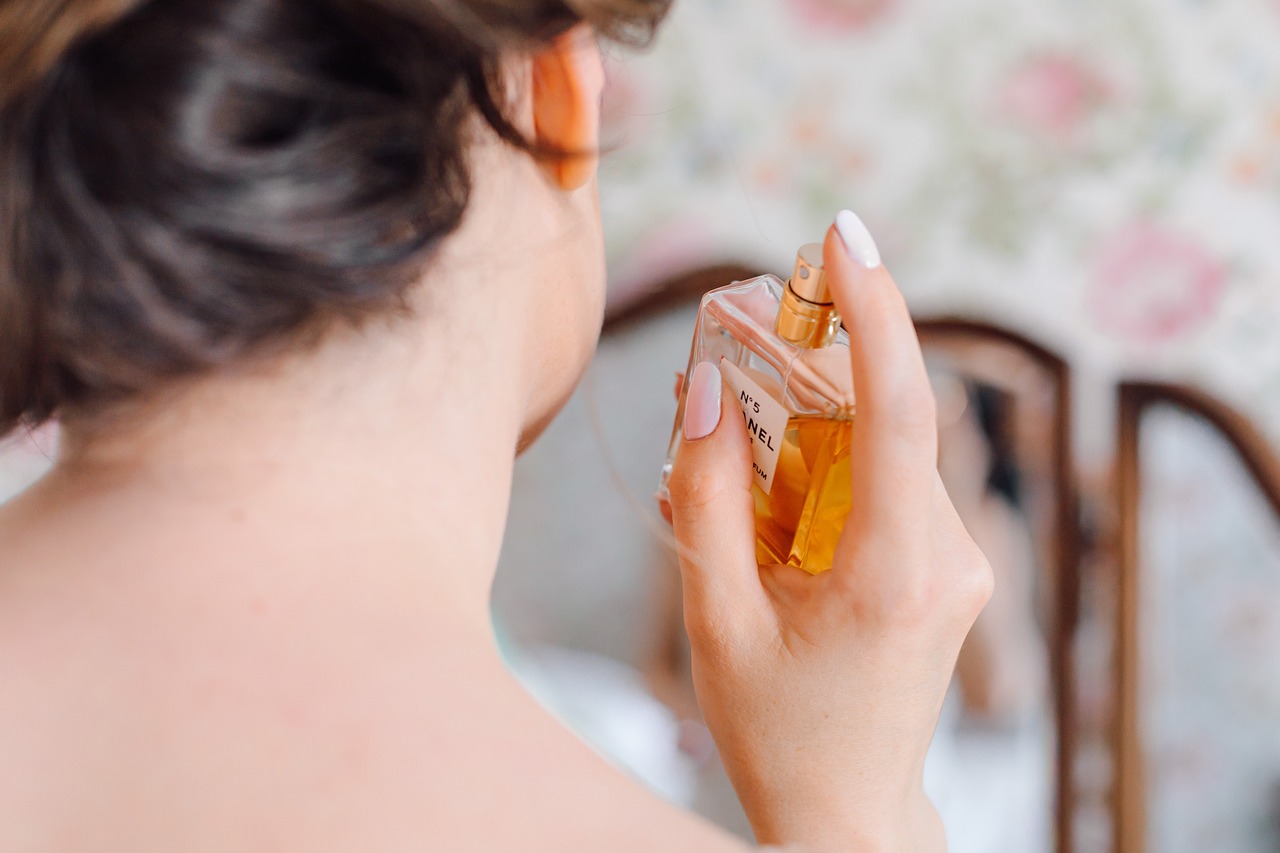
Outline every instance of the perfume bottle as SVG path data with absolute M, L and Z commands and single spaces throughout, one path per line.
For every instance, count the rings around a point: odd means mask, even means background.
M 659 488 L 663 496 L 680 442 L 685 404 L 694 367 L 703 360 L 717 364 L 744 417 L 752 446 L 758 560 L 762 563 L 791 565 L 815 574 L 830 570 L 843 522 L 851 508 L 852 479 L 850 449 L 855 403 L 848 341 L 825 281 L 820 243 L 801 247 L 791 279 L 786 282 L 768 274 L 711 291 L 702 298 L 671 443 Z M 725 418 L 732 411 L 726 398 Z

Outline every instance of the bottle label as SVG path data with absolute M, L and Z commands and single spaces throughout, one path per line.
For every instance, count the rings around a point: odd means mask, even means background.
M 730 388 L 734 391 L 744 416 L 752 446 L 754 475 L 756 483 L 765 494 L 770 494 L 789 416 L 789 411 L 754 381 L 739 367 L 728 361 L 721 361 L 721 369 Z

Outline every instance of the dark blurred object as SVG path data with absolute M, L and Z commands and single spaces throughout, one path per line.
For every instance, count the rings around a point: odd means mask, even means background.
M 993 386 L 978 382 L 970 382 L 968 386 L 969 398 L 979 425 L 988 444 L 991 458 L 987 480 L 987 486 L 990 491 L 1004 498 L 1012 508 L 1021 507 L 1021 478 L 1015 457 L 1011 422 L 1013 398 Z

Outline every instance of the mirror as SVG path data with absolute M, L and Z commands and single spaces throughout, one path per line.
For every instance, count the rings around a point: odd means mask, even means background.
M 612 318 L 584 386 L 540 442 L 519 461 L 508 532 L 494 594 L 494 619 L 513 668 L 545 703 L 601 751 L 661 794 L 748 838 L 750 833 L 694 702 L 680 611 L 678 572 L 669 532 L 652 498 L 675 415 L 675 371 L 684 369 L 698 298 L 705 289 L 752 274 L 721 267 L 711 282 L 707 271 L 671 281 L 647 302 Z M 920 326 L 940 404 L 940 470 L 963 517 L 992 559 L 1000 589 L 966 646 L 927 768 L 927 785 L 947 823 L 952 851 L 1048 851 L 1060 848 L 1069 799 L 1060 794 L 1059 749 L 1071 744 L 1060 736 L 1070 662 L 1067 635 L 1075 610 L 1062 604 L 1063 589 L 1074 600 L 1077 549 L 1067 436 L 1069 395 L 1062 363 L 1036 347 L 986 328 L 939 323 Z
M 1251 853 L 1280 849 L 1280 666 L 1274 653 L 1280 638 L 1280 466 L 1268 441 L 1224 404 L 1172 386 L 1130 384 L 1121 389 L 1122 520 L 1129 534 L 1122 553 L 1120 610 L 1117 625 L 1120 642 L 1120 847 L 1127 851 L 1186 851 L 1210 849 Z

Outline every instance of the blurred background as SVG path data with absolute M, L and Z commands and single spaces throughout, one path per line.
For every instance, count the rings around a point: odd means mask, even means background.
M 610 247 L 610 314 L 593 369 L 559 421 L 519 462 L 509 528 L 494 594 L 494 626 L 513 669 L 550 708 L 612 760 L 665 796 L 749 836 L 691 693 L 673 547 L 652 498 L 672 427 L 674 372 L 684 369 L 700 293 L 764 271 L 786 276 L 798 245 L 820 239 L 838 209 L 850 206 L 867 221 L 916 314 L 939 401 L 940 467 L 958 509 L 993 563 L 999 590 L 964 648 L 925 779 L 957 851 L 1280 852 L 1280 147 L 1280 0 L 678 0 L 654 47 L 638 56 L 611 47 L 602 205 Z M 39 474 L 55 451 L 52 433 L 21 437 L 0 452 L 0 500 Z

